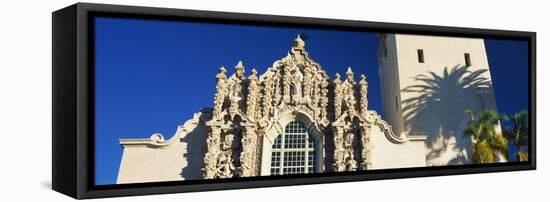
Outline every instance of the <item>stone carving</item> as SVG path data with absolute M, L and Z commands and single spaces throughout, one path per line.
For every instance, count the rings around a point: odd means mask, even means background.
M 342 90 L 342 82 L 340 79 L 340 75 L 337 73 L 336 72 L 335 78 L 333 82 L 334 88 L 334 115 L 333 119 L 335 120 L 339 118 L 341 114 L 342 102 L 343 93 Z
M 247 114 L 250 119 L 255 119 L 257 104 L 257 98 L 259 95 L 258 89 L 257 78 L 256 73 L 258 72 L 254 69 L 251 70 L 251 75 L 248 77 L 249 81 L 248 92 L 247 101 L 246 106 L 247 104 Z
M 205 154 L 204 161 L 204 167 L 202 171 L 203 178 L 208 179 L 212 179 L 217 175 L 218 171 L 217 172 L 218 165 L 216 164 L 220 161 L 218 161 L 218 158 L 221 153 L 220 146 L 219 148 L 220 142 L 220 135 L 221 131 L 219 127 L 211 127 L 207 138 L 207 144 L 206 144 L 208 152 Z
M 284 71 L 283 82 L 284 88 L 283 92 L 284 92 L 283 98 L 285 103 L 290 103 L 291 86 L 292 80 L 291 80 L 292 78 L 290 70 L 290 68 L 285 68 L 283 69 Z
M 361 170 L 367 170 L 371 168 L 372 166 L 372 161 L 371 154 L 373 147 L 370 138 L 371 127 L 369 126 L 362 126 L 361 128 L 360 126 L 361 140 L 361 162 L 359 168 Z
M 366 80 L 366 76 L 362 74 L 361 77 L 361 79 L 359 83 L 359 87 L 360 103 L 360 111 L 361 117 L 367 117 L 368 109 L 368 103 L 367 96 L 368 84 Z
M 231 157 L 232 153 L 228 151 L 224 151 L 219 155 L 215 178 L 229 178 L 233 177 L 233 173 L 235 169 L 235 166 L 233 165 L 233 161 Z
M 226 70 L 223 66 L 219 69 L 219 73 L 216 76 L 216 92 L 214 100 L 214 116 L 219 116 L 220 112 L 221 114 L 222 106 L 223 106 L 227 91 L 226 86 L 226 77 L 225 72 L 226 74 Z
M 372 148 L 370 140 L 370 135 L 367 104 L 367 86 L 366 77 L 362 74 L 359 83 L 355 83 L 353 70 L 349 66 L 346 73 L 346 79 L 342 81 L 337 73 L 333 82 L 333 104 L 332 108 L 334 114 L 332 124 L 333 131 L 338 131 L 334 135 L 334 157 L 333 170 L 337 172 L 344 171 L 354 171 L 358 169 L 367 169 L 371 167 L 371 152 Z M 359 140 L 360 144 L 356 144 Z M 359 160 L 359 167 L 357 165 Z
M 347 109 L 348 115 L 352 116 L 355 115 L 356 109 L 355 86 L 355 82 L 353 78 L 353 73 L 350 67 L 348 67 L 348 69 L 346 73 L 346 77 L 347 77 L 341 88 L 344 94 L 344 101 L 346 109 Z
M 256 151 L 258 146 L 256 145 L 258 144 L 256 132 L 253 127 L 248 127 L 244 136 L 242 139 L 243 150 L 240 157 L 241 165 L 241 171 L 240 176 L 245 177 L 254 176 L 255 174 L 255 169 L 257 160 L 256 159 L 257 154 Z
M 348 131 L 348 132 L 345 137 L 344 146 L 344 155 L 343 159 L 345 160 L 345 171 L 355 171 L 356 167 L 357 169 L 356 162 L 354 157 L 355 139 L 354 134 L 352 131 Z
M 229 134 L 225 134 L 224 140 L 222 144 L 222 152 L 219 154 L 217 164 L 216 173 L 214 177 L 215 178 L 231 178 L 235 174 L 234 155 L 234 151 L 236 150 L 236 146 L 234 145 L 234 141 L 235 135 L 228 133 Z
M 334 129 L 333 127 L 334 137 L 334 157 L 333 170 L 336 171 L 344 171 L 345 167 L 345 162 L 343 158 L 344 156 L 344 149 L 343 144 L 344 140 L 343 133 L 343 129 L 339 127 L 335 127 Z
M 294 70 L 292 82 L 293 96 L 299 99 L 300 98 L 302 97 L 302 89 L 303 75 L 299 69 L 300 68 L 295 67 Z
M 214 99 L 214 108 L 212 118 L 205 123 L 209 130 L 206 147 L 207 151 L 204 158 L 203 179 L 257 176 L 260 172 L 260 151 L 262 139 L 266 129 L 273 126 L 281 114 L 290 112 L 295 113 L 300 112 L 311 118 L 312 126 L 324 134 L 332 133 L 334 145 L 334 159 L 330 159 L 333 171 L 352 171 L 358 169 L 368 169 L 370 164 L 370 138 L 367 125 L 367 87 L 366 78 L 363 74 L 358 84 L 354 81 L 352 69 L 348 67 L 344 81 L 338 73 L 332 81 L 316 62 L 310 59 L 305 49 L 305 41 L 298 35 L 287 56 L 277 61 L 262 75 L 258 75 L 256 70 L 252 69 L 249 76 L 245 77 L 245 68 L 240 60 L 235 67 L 235 73 L 228 78 L 224 67 L 220 68 L 216 78 L 216 93 Z
M 321 77 L 321 78 L 318 79 L 321 80 L 320 88 L 321 90 L 321 95 L 319 99 L 318 97 L 320 104 L 320 117 L 319 117 L 323 123 L 329 122 L 328 121 L 328 106 L 329 102 L 328 93 L 329 92 L 328 87 L 329 84 L 327 80 Z

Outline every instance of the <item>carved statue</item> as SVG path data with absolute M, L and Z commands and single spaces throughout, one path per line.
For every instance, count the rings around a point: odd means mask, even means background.
M 355 171 L 356 167 L 357 169 L 356 162 L 354 156 L 354 147 L 355 149 L 354 140 L 354 133 L 351 131 L 350 131 L 346 134 L 344 144 L 344 156 L 343 158 L 345 162 L 345 171 Z
M 225 150 L 229 150 L 233 149 L 233 143 L 234 135 L 229 133 L 230 134 L 226 134 L 224 140 L 222 149 L 223 148 Z
M 219 155 L 217 165 L 217 172 L 215 177 L 218 178 L 229 178 L 233 177 L 233 172 L 235 169 L 235 165 L 234 167 L 232 157 L 231 151 L 224 151 Z
M 303 75 L 299 69 L 299 68 L 296 67 L 293 74 L 293 96 L 300 97 L 302 97 L 302 89 Z
M 354 134 L 352 132 L 348 132 L 345 137 L 344 146 L 344 148 L 349 149 L 347 148 L 351 148 L 355 145 L 353 145 L 354 141 Z
M 356 162 L 353 158 L 353 155 L 349 156 L 348 157 L 346 160 L 345 171 L 355 171 L 357 167 Z

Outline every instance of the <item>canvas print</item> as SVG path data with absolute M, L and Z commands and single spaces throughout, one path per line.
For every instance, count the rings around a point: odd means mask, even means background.
M 94 129 L 95 185 L 258 177 L 263 176 L 306 176 L 315 173 L 351 172 L 403 168 L 431 167 L 528 161 L 528 42 L 519 40 L 474 38 L 305 28 L 108 17 L 94 17 Z

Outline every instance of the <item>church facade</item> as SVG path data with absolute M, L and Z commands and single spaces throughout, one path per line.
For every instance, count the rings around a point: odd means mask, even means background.
M 123 148 L 123 154 L 116 183 L 130 183 L 243 177 L 349 171 L 427 166 L 426 156 L 428 152 L 426 145 L 427 134 L 413 135 L 400 128 L 398 133 L 373 110 L 369 110 L 367 97 L 368 85 L 365 75 L 355 76 L 351 67 L 342 76 L 338 74 L 331 77 L 325 73 L 320 65 L 310 58 L 305 48 L 305 43 L 298 35 L 286 57 L 276 61 L 262 75 L 252 68 L 247 76 L 242 62 L 237 63 L 234 75 L 226 76 L 226 69 L 222 66 L 215 78 L 216 91 L 212 108 L 205 108 L 194 114 L 193 118 L 178 127 L 176 132 L 169 140 L 160 134 L 154 134 L 148 138 L 138 139 L 121 139 L 120 143 Z

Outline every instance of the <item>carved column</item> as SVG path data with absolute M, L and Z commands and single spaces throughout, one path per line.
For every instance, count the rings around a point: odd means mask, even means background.
M 332 120 L 335 120 L 339 118 L 341 114 L 341 107 L 343 94 L 342 89 L 342 82 L 340 79 L 340 75 L 337 73 L 336 72 L 335 79 L 333 82 L 334 84 L 334 119 Z
M 218 116 L 221 113 L 224 100 L 227 95 L 226 74 L 225 76 L 226 70 L 223 66 L 219 69 L 219 73 L 216 76 L 216 91 L 214 101 L 214 114 L 213 112 L 214 117 Z
M 308 105 L 310 100 L 311 102 L 311 96 L 313 88 L 312 84 L 313 80 L 311 69 L 311 67 L 307 66 L 305 68 L 304 66 L 304 71 L 303 90 L 303 97 L 308 103 Z
M 314 78 L 312 80 L 312 86 L 311 101 L 310 103 L 312 108 L 314 109 L 316 118 L 321 118 L 321 109 L 319 103 L 320 103 L 321 95 L 321 88 L 319 75 L 316 73 L 313 74 L 315 75 Z
M 359 168 L 361 170 L 367 170 L 372 168 L 372 159 L 371 155 L 373 146 L 371 140 L 371 127 L 369 126 L 362 126 L 360 127 L 361 139 L 361 162 Z
M 336 126 L 334 127 L 333 128 L 333 133 L 334 139 L 333 137 L 334 145 L 334 157 L 333 170 L 336 172 L 340 172 L 345 170 L 345 163 L 343 159 L 344 153 L 344 149 L 343 145 L 344 139 L 344 131 L 343 127 Z
M 256 112 L 257 101 L 259 88 L 258 87 L 258 79 L 256 75 L 257 71 L 254 69 L 251 70 L 251 75 L 248 77 L 249 81 L 248 91 L 247 102 L 247 116 L 252 120 L 254 120 Z
M 283 94 L 284 92 L 283 99 L 285 103 L 290 103 L 291 101 L 291 85 L 292 81 L 291 68 L 285 65 L 284 68 L 283 87 L 284 85 Z
M 353 79 L 354 74 L 349 66 L 348 69 L 346 73 L 346 78 L 345 83 L 344 83 L 342 88 L 343 93 L 344 101 L 345 104 L 347 109 L 348 115 L 352 116 L 355 115 L 356 111 L 355 83 L 354 78 Z
M 272 92 L 273 86 L 272 81 L 274 81 L 270 78 L 267 78 L 267 79 L 263 81 L 263 90 L 262 105 L 263 103 L 262 110 L 263 114 L 261 115 L 264 117 L 269 117 L 271 108 L 272 106 Z
M 211 126 L 213 127 L 209 127 L 209 132 L 207 138 L 207 153 L 205 154 L 204 161 L 204 167 L 202 170 L 202 177 L 205 179 L 214 179 L 217 173 L 217 161 L 218 157 L 221 153 L 220 146 L 221 132 L 221 128 L 218 126 Z
M 368 110 L 368 105 L 367 94 L 368 84 L 366 80 L 366 76 L 362 74 L 361 77 L 361 79 L 359 83 L 359 87 L 360 103 L 360 111 L 361 117 L 366 118 L 367 118 Z
M 242 142 L 242 147 L 243 149 L 240 156 L 241 170 L 241 177 L 246 177 L 255 176 L 256 158 L 257 142 L 258 144 L 257 138 L 258 140 L 256 132 L 252 126 L 247 126 L 244 134 L 241 140 Z
M 282 100 L 281 86 L 280 84 L 282 75 L 279 73 L 281 72 L 277 70 L 274 74 L 276 75 L 272 78 L 272 85 L 274 85 L 269 88 L 275 92 L 270 93 L 273 95 L 273 106 L 276 106 L 280 104 Z
M 242 102 L 244 102 L 242 86 L 243 80 L 245 79 L 244 74 L 244 66 L 243 66 L 241 61 L 239 61 L 239 63 L 235 67 L 236 71 L 234 75 L 229 79 L 230 85 L 229 89 L 230 91 L 230 102 L 229 113 L 232 119 L 237 113 L 238 113 L 240 109 L 244 111 L 246 109 L 242 109 L 241 106 L 243 106 Z
M 324 121 L 328 119 L 328 102 L 329 104 L 328 95 L 328 91 L 329 93 L 328 87 L 329 83 L 326 79 L 322 78 L 321 79 L 321 93 L 320 104 L 321 116 L 321 120 L 323 120 Z

